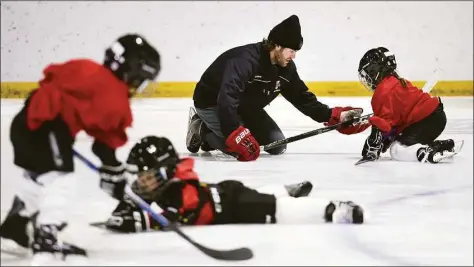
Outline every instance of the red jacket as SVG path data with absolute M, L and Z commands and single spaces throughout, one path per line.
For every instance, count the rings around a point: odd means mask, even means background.
M 404 88 L 398 79 L 392 75 L 383 79 L 376 89 L 371 102 L 374 115 L 369 121 L 383 132 L 388 132 L 394 127 L 397 134 L 401 132 L 409 126 L 423 119 L 431 114 L 439 106 L 439 98 L 433 97 L 414 86 L 407 80 L 407 88 Z
M 34 130 L 40 127 L 45 121 L 52 120 L 60 115 L 69 127 L 70 133 L 74 138 L 82 129 L 91 136 L 114 149 L 119 147 L 127 142 L 126 128 L 132 125 L 132 114 L 129 101 L 129 87 L 103 66 L 88 59 L 74 59 L 61 64 L 51 64 L 43 71 L 44 77 L 39 83 L 39 88 L 31 98 L 27 111 L 27 124 L 30 130 Z
M 208 189 L 206 184 L 200 183 L 198 175 L 194 171 L 194 159 L 190 158 L 185 158 L 177 165 L 177 169 L 175 175 L 175 179 L 178 179 L 182 181 L 181 183 L 175 183 L 167 189 L 163 195 L 166 197 L 165 201 L 169 205 L 178 210 L 180 215 L 183 216 L 184 221 L 180 221 L 185 224 L 204 225 L 211 224 L 214 219 L 214 212 L 210 198 Z M 195 219 L 191 222 L 186 221 L 186 214 L 190 212 L 194 213 L 201 204 L 202 206 L 196 215 Z M 205 194 L 204 200 L 202 197 L 203 195 L 199 193 L 200 189 Z M 167 206 L 162 206 L 165 211 Z M 166 216 L 166 212 L 162 215 Z

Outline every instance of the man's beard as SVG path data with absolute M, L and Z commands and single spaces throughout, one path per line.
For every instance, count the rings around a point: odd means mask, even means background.
M 277 51 L 275 55 L 277 60 L 279 66 L 280 65 L 282 67 L 286 66 L 289 62 L 287 62 L 287 61 L 283 56 L 281 51 Z

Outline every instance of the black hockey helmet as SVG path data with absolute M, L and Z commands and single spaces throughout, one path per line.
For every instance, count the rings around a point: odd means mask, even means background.
M 164 137 L 150 136 L 146 136 L 138 141 L 132 148 L 127 159 L 127 164 L 131 167 L 136 166 L 135 170 L 132 171 L 139 173 L 152 171 L 158 179 L 167 180 L 173 178 L 176 170 L 176 166 L 180 160 L 176 151 L 170 140 Z
M 105 66 L 113 72 L 116 76 L 130 87 L 130 95 L 137 93 L 141 93 L 147 86 L 149 82 L 155 80 L 161 70 L 160 57 L 159 52 L 141 36 L 137 34 L 127 34 L 117 39 L 105 52 L 105 56 L 103 64 Z
M 367 88 L 373 92 L 382 79 L 386 77 L 395 73 L 397 66 L 396 60 L 394 54 L 390 52 L 387 48 L 383 47 L 379 47 L 368 50 L 364 55 L 360 61 L 358 69 L 359 77 L 362 84 Z

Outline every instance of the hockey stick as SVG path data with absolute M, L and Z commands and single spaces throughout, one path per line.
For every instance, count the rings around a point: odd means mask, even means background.
M 125 194 L 131 198 L 140 208 L 148 212 L 150 216 L 158 222 L 164 227 L 175 232 L 190 243 L 195 247 L 205 254 L 215 259 L 221 260 L 236 261 L 247 260 L 253 258 L 253 253 L 251 249 L 244 247 L 236 249 L 228 250 L 215 250 L 204 246 L 198 243 L 193 240 L 182 231 L 176 222 L 169 222 L 166 217 L 154 211 L 146 202 L 133 192 L 128 184 L 125 188 Z M 98 172 L 98 167 L 93 163 L 76 151 L 74 150 L 74 155 L 94 171 Z
M 90 222 L 89 225 L 90 226 L 98 228 L 102 228 L 105 229 L 106 227 L 107 221 L 97 221 L 95 222 Z M 184 228 L 193 227 L 192 225 L 182 225 L 181 228 Z M 165 229 L 161 230 L 154 230 L 152 231 L 160 232 L 164 232 L 167 230 Z
M 430 93 L 431 91 L 437 83 L 438 81 L 437 79 L 439 75 L 439 69 L 435 69 L 430 80 L 426 82 L 422 88 L 422 91 L 426 93 Z
M 324 133 L 343 127 L 349 126 L 352 124 L 361 122 L 369 118 L 373 115 L 371 114 L 366 114 L 368 115 L 361 116 L 348 121 L 321 128 L 307 132 L 287 138 L 273 142 L 269 144 L 260 147 L 261 150 L 265 150 L 265 151 L 290 143 L 303 139 Z

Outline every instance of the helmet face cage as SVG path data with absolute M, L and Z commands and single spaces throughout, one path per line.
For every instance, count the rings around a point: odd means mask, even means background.
M 168 139 L 150 136 L 143 138 L 132 148 L 126 163 L 135 167 L 136 174 L 140 177 L 143 175 L 152 175 L 159 181 L 165 181 L 173 178 L 179 158 L 174 148 Z
M 138 177 L 142 176 L 144 174 L 152 174 L 159 181 L 165 181 L 173 178 L 176 168 L 177 159 L 173 157 L 171 157 L 161 162 L 156 160 L 156 164 L 154 166 L 146 165 L 142 165 L 139 169 L 138 173 Z
M 142 93 L 147 86 L 149 85 L 150 81 L 155 80 L 159 73 L 160 67 L 158 60 L 148 59 L 131 59 L 127 67 L 128 71 L 125 71 L 126 78 L 127 82 L 132 89 L 133 87 L 133 93 Z
M 362 68 L 359 72 L 359 78 L 360 82 L 369 90 L 372 91 L 374 91 L 377 85 L 376 85 L 374 81 L 364 68 Z M 378 73 L 377 74 L 378 76 Z
M 104 63 L 109 67 L 114 74 L 131 88 L 131 94 L 140 93 L 148 86 L 149 82 L 155 80 L 161 69 L 160 56 L 158 52 L 141 37 L 137 35 L 126 35 L 111 45 L 106 51 Z
M 395 73 L 397 65 L 394 54 L 387 49 L 383 47 L 378 48 L 369 50 L 363 57 L 360 61 L 358 73 L 359 79 L 362 84 L 370 91 L 374 91 L 382 79 L 389 75 Z

